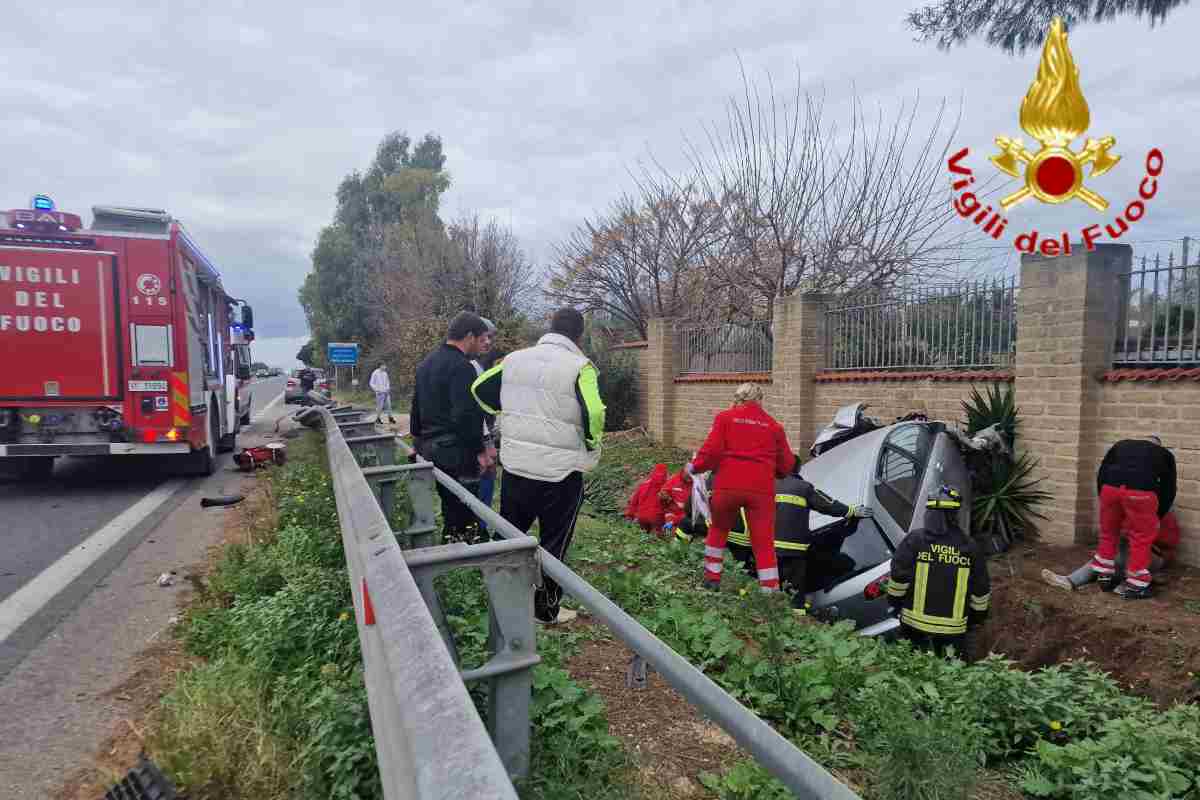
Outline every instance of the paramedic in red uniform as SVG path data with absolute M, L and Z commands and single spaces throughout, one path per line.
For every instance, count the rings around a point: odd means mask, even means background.
M 1144 439 L 1118 441 L 1108 451 L 1098 471 L 1097 482 L 1100 500 L 1100 540 L 1091 565 L 1102 585 L 1116 582 L 1115 573 L 1120 534 L 1123 528 L 1128 530 L 1128 553 L 1124 581 L 1114 592 L 1126 600 L 1150 597 L 1152 577 L 1149 569 L 1153 545 L 1159 530 L 1160 518 L 1170 511 L 1176 495 L 1176 466 L 1174 457 L 1155 435 Z
M 734 406 L 717 414 L 709 435 L 695 457 L 684 469 L 690 475 L 711 470 L 716 472 L 710 503 L 711 519 L 705 550 L 705 587 L 714 590 L 719 589 L 724 554 L 730 529 L 734 526 L 740 511 L 744 511 L 749 527 L 760 588 L 765 592 L 778 592 L 780 584 L 774 544 L 775 520 L 775 480 L 790 473 L 794 466 L 794 456 L 782 426 L 761 407 L 763 395 L 761 386 L 745 382 L 736 389 Z

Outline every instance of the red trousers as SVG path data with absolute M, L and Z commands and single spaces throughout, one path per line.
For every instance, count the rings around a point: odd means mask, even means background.
M 775 502 L 774 493 L 764 493 L 741 490 L 723 490 L 717 489 L 710 499 L 711 519 L 705 546 L 705 578 L 713 583 L 720 582 L 724 555 L 729 532 L 736 523 L 738 512 L 744 509 L 760 586 L 765 591 L 778 591 L 780 585 L 774 542 L 775 520 Z
M 1148 568 L 1151 561 L 1151 549 L 1159 530 L 1158 499 L 1154 492 L 1103 485 L 1100 494 L 1100 540 L 1091 565 L 1093 570 L 1102 575 L 1113 575 L 1120 536 L 1124 527 L 1129 541 L 1125 575 L 1125 580 L 1132 585 L 1141 588 L 1151 585 L 1151 575 Z

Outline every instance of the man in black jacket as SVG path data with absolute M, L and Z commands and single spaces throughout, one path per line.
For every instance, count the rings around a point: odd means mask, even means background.
M 477 314 L 465 311 L 458 314 L 450 324 L 446 342 L 424 359 L 417 368 L 410 418 L 410 428 L 418 453 L 455 479 L 467 483 L 478 481 L 481 473 L 493 465 L 483 439 L 484 414 L 470 392 L 477 373 L 470 360 L 479 354 L 488 327 Z M 475 515 L 459 499 L 438 484 L 442 507 L 445 540 L 473 541 L 477 532 Z
M 1170 511 L 1176 496 L 1176 466 L 1174 457 L 1155 435 L 1144 439 L 1119 441 L 1109 449 L 1098 471 L 1097 484 L 1100 501 L 1100 538 L 1091 566 L 1103 588 L 1110 588 L 1115 581 L 1115 564 L 1122 527 L 1127 529 L 1129 540 L 1124 582 L 1114 592 L 1124 599 L 1142 599 L 1151 596 L 1151 549 L 1157 535 L 1161 518 Z
M 945 654 L 946 648 L 952 645 L 961 655 L 969 626 L 981 623 L 987 616 L 990 605 L 990 580 L 984 556 L 969 536 L 959 527 L 957 519 L 962 500 L 959 492 L 952 487 L 943 486 L 928 498 L 926 506 L 944 513 L 929 516 L 931 526 L 912 530 L 900 543 L 893 555 L 887 593 L 889 603 L 900 612 L 900 633 L 919 647 Z

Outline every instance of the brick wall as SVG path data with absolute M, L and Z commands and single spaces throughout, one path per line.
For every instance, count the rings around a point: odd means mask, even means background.
M 773 371 L 767 374 L 678 375 L 678 333 L 672 320 L 652 320 L 647 346 L 639 351 L 639 406 L 649 434 L 665 442 L 694 449 L 705 438 L 715 413 L 730 406 L 735 386 L 747 380 L 763 383 L 767 410 L 783 423 L 794 448 L 806 453 L 817 430 L 829 422 L 838 408 L 856 402 L 869 402 L 868 414 L 886 422 L 916 410 L 948 423 L 962 420 L 961 402 L 976 388 L 982 393 L 999 382 L 1012 384 L 1023 421 L 1017 446 L 1040 460 L 1036 474 L 1053 497 L 1039 526 L 1043 539 L 1064 544 L 1093 542 L 1099 530 L 1095 475 L 1104 453 L 1117 439 L 1158 433 L 1175 454 L 1179 469 L 1179 490 L 1176 508 L 1183 534 L 1179 557 L 1200 566 L 1200 369 L 1148 370 L 1112 370 L 1112 345 L 1120 297 L 1119 274 L 1129 270 L 1132 252 L 1126 245 L 1102 245 L 1090 252 L 1080 245 L 1067 257 L 1023 256 L 1018 306 L 1016 359 L 1013 371 L 904 373 L 893 371 L 848 374 L 818 371 L 824 357 L 821 341 L 824 299 L 815 295 L 791 296 L 775 307 Z
M 1180 559 L 1200 566 L 1200 383 L 1193 382 L 1133 382 L 1099 383 L 1095 390 L 1099 399 L 1098 424 L 1089 437 L 1090 453 L 1083 467 L 1085 475 L 1091 476 L 1090 497 L 1095 502 L 1095 476 L 1105 452 L 1117 440 L 1157 434 L 1173 453 L 1177 461 L 1178 484 L 1177 500 L 1174 509 L 1181 527 Z M 1093 525 L 1077 537 L 1082 541 L 1094 541 L 1099 529 Z

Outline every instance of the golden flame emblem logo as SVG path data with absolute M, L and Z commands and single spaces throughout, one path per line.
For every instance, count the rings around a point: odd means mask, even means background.
M 1000 201 L 1004 211 L 1032 196 L 1045 203 L 1056 204 L 1065 203 L 1077 197 L 1096 210 L 1108 208 L 1108 201 L 1083 185 L 1085 164 L 1092 164 L 1090 177 L 1102 176 L 1120 161 L 1121 156 L 1108 153 L 1116 140 L 1111 136 L 1086 140 L 1083 150 L 1077 153 L 1070 148 L 1071 142 L 1089 129 L 1090 111 L 1079 84 L 1079 75 L 1067 43 L 1067 35 L 1060 17 L 1054 17 L 1044 45 L 1036 77 L 1022 101 L 1019 118 L 1021 128 L 1042 145 L 1036 153 L 1029 153 L 1021 140 L 1000 136 L 995 141 L 1002 152 L 989 159 L 1003 172 L 1017 178 L 1024 177 L 1025 186 Z

